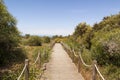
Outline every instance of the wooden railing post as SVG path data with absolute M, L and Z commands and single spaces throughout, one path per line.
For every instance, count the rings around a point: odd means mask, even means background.
M 95 64 L 97 64 L 97 61 L 95 59 L 93 62 L 93 67 L 92 65 L 93 70 L 92 75 L 92 80 L 97 80 L 96 77 L 97 73 L 96 69 Z
M 73 62 L 75 62 L 75 55 L 73 58 Z
M 74 48 L 72 52 L 73 52 L 73 62 L 75 62 L 75 53 Z
M 80 57 L 78 57 L 78 71 L 80 74 L 80 63 L 81 65 Z
M 25 73 L 25 80 L 29 80 L 29 60 L 27 59 L 25 59 L 25 66 L 26 64 Z
M 74 64 L 74 53 L 72 51 L 72 60 Z

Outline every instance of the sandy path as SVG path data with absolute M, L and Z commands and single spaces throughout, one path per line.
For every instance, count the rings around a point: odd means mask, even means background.
M 65 51 L 62 47 L 60 43 L 59 45 L 57 42 L 53 48 L 53 50 L 50 62 L 47 64 L 47 71 L 46 69 L 45 74 L 47 78 L 46 80 L 83 80 L 83 79 L 80 73 L 78 73 L 76 66 L 74 64 Z

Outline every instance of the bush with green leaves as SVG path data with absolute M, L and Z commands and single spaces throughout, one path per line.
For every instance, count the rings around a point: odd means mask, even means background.
M 92 40 L 92 49 L 91 49 L 93 53 L 93 57 L 97 60 L 99 64 L 103 65 L 112 64 L 118 66 L 120 66 L 120 61 L 119 63 L 120 59 L 120 30 L 118 29 L 114 29 L 109 32 L 103 32 L 103 30 L 100 31 L 95 33 L 95 36 Z
M 93 29 L 95 30 L 93 31 L 98 31 L 104 28 L 106 28 L 106 29 L 107 31 L 111 31 L 111 30 L 116 28 L 120 28 L 120 13 L 113 15 L 104 17 L 102 21 L 99 23 L 94 24 Z M 107 28 L 105 27 L 109 27 Z
M 65 39 L 65 40 L 62 41 L 70 47 L 70 49 L 75 49 L 75 51 L 78 51 L 80 49 L 80 45 L 76 40 L 75 42 L 74 37 L 70 36 L 70 37 Z
M 46 43 L 50 43 L 50 37 L 46 36 L 43 37 L 43 42 Z
M 72 36 L 74 37 L 74 41 L 76 41 L 80 44 L 83 45 L 88 49 L 92 48 L 91 47 L 91 40 L 93 36 L 92 32 L 92 28 L 89 26 L 91 25 L 89 25 L 84 22 L 79 24 L 76 26 L 76 27 L 74 32 Z
M 37 36 L 31 36 L 28 40 L 26 44 L 30 46 L 42 46 L 42 42 L 41 37 Z
M 41 46 L 35 49 L 33 53 L 35 54 L 33 55 L 34 61 L 38 55 L 39 52 L 41 57 L 40 59 L 42 63 L 48 62 L 48 61 L 50 57 L 51 50 L 49 46 L 47 45 L 43 45 L 45 46 Z
M 20 59 L 15 57 L 19 57 L 17 56 L 22 57 L 23 57 L 24 60 L 24 54 L 22 54 L 22 49 L 20 49 L 20 45 L 19 47 L 21 36 L 20 38 L 20 33 L 17 28 L 16 26 L 17 22 L 15 18 L 9 13 L 5 5 L 3 0 L 0 0 L 0 66 L 1 66 L 5 65 L 9 63 L 10 66 L 10 63 L 15 62 L 19 60 Z

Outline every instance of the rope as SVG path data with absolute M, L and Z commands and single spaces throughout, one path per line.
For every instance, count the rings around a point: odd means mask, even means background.
M 97 71 L 102 79 L 103 80 L 105 80 L 101 73 L 100 72 L 96 64 L 95 63 L 95 67 Z
M 20 75 L 17 79 L 17 80 L 21 80 L 20 79 L 25 70 L 27 65 L 25 63 L 25 65 Z
M 92 65 L 87 65 L 83 60 L 81 54 L 79 54 L 79 56 L 81 60 L 81 62 L 82 62 L 84 66 L 88 67 L 92 67 Z
M 74 56 L 77 57 L 79 56 L 83 65 L 87 67 L 92 67 L 92 65 L 87 65 L 82 58 L 81 53 L 78 55 L 76 55 L 74 49 L 72 50 L 71 51 L 70 47 L 62 42 L 63 46 L 70 50 L 70 52 L 73 52 Z M 94 64 L 96 69 L 98 73 L 102 79 L 103 80 L 105 80 L 101 73 L 100 72 L 96 64 Z
M 38 55 L 35 61 L 32 65 L 35 65 L 40 57 L 40 53 L 38 53 Z
M 87 65 L 83 60 L 81 54 L 79 54 L 79 56 L 84 66 L 88 67 L 92 67 L 92 65 Z M 74 50 L 75 49 L 71 50 L 69 46 L 68 46 L 62 42 L 63 46 L 67 47 L 65 46 L 67 46 L 71 53 L 72 51 L 74 55 L 76 57 L 78 57 L 78 55 L 76 55 Z
M 21 80 L 20 79 L 25 70 L 27 66 L 27 65 L 26 63 L 20 75 L 17 79 L 17 80 Z M 40 57 L 40 53 L 38 53 L 38 55 L 35 61 L 32 65 L 34 66 L 36 64 Z
M 72 50 L 75 57 L 78 57 L 78 54 L 77 56 L 74 49 Z

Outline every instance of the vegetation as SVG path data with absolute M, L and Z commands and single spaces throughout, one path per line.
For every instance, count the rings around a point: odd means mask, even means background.
M 51 42 L 51 38 L 47 36 L 43 36 L 43 37 L 35 35 L 30 36 L 32 35 L 28 34 L 24 35 L 26 36 L 22 36 L 23 38 L 22 39 L 22 43 L 23 45 L 34 46 L 42 46 L 42 44 L 49 44 Z
M 32 36 L 28 39 L 27 44 L 27 45 L 32 46 L 41 46 L 42 45 L 42 41 L 40 37 L 38 36 Z
M 120 66 L 119 60 L 120 58 L 120 47 L 119 49 L 120 45 L 120 38 L 119 33 L 120 35 L 120 30 L 118 29 L 114 29 L 109 32 L 102 32 L 104 31 L 96 32 L 95 34 L 96 38 L 95 36 L 92 40 L 92 44 L 93 43 L 91 51 L 92 51 L 94 59 L 96 59 L 100 65 L 108 65 L 112 64 L 118 66 Z M 100 36 L 102 37 L 98 37 L 98 35 Z
M 33 36 L 29 35 L 31 34 L 26 34 L 25 36 L 21 36 L 19 31 L 18 30 L 16 26 L 17 22 L 15 18 L 9 13 L 6 6 L 5 5 L 3 0 L 0 0 L 0 80 L 16 80 L 16 78 L 20 75 L 21 71 L 24 66 L 24 61 L 27 57 L 30 61 L 30 63 L 31 65 L 34 61 L 39 51 L 41 54 L 41 58 L 42 64 L 49 61 L 50 56 L 50 52 L 51 50 L 49 46 L 50 40 L 50 38 L 46 36 L 45 37 Z M 30 69 L 31 80 L 35 77 L 34 72 L 33 74 L 32 69 Z M 35 70 L 36 73 L 39 72 L 40 68 L 39 70 Z
M 43 37 L 43 42 L 46 43 L 50 43 L 50 37 L 46 36 Z
M 42 64 L 49 61 L 50 55 L 50 47 L 48 46 L 51 41 L 51 40 L 57 42 L 63 41 L 65 43 L 71 48 L 69 49 L 74 49 L 77 54 L 80 50 L 84 59 L 86 63 L 91 64 L 92 62 L 92 60 L 96 59 L 100 69 L 103 75 L 109 80 L 119 80 L 120 78 L 120 13 L 113 15 L 105 17 L 104 17 L 102 21 L 98 23 L 96 23 L 92 26 L 91 26 L 84 22 L 77 25 L 72 35 L 66 36 L 65 37 L 56 35 L 51 38 L 47 36 L 39 37 L 41 36 L 32 36 L 29 34 L 24 35 L 26 36 L 21 36 L 16 26 L 17 22 L 15 18 L 9 13 L 5 5 L 3 0 L 0 0 L 0 79 L 3 80 L 13 80 L 17 78 L 19 73 L 20 73 L 22 68 L 24 64 L 23 65 L 25 58 L 31 59 L 30 60 L 32 65 L 39 51 L 41 54 L 41 58 Z M 87 74 L 91 74 L 87 71 L 89 71 L 86 67 L 85 69 L 87 72 Z M 5 70 L 3 67 L 8 68 L 10 68 L 5 71 Z M 32 76 L 32 72 L 31 70 L 31 74 Z
M 40 52 L 41 56 L 40 60 L 41 62 L 41 67 L 44 63 L 48 62 L 50 57 L 51 51 L 48 45 L 43 45 L 45 46 L 25 46 L 25 51 L 27 52 L 27 56 L 30 62 L 29 66 L 30 70 L 30 78 L 28 79 L 33 80 L 37 77 L 35 76 L 37 76 L 41 73 L 41 69 L 37 66 L 39 66 L 38 63 L 37 61 L 37 63 L 33 65 L 33 64 L 35 61 L 37 57 L 39 52 Z M 1 76 L 0 79 L 3 80 L 16 80 L 20 74 L 24 66 L 24 60 L 21 65 L 19 64 L 14 65 L 12 69 L 10 68 L 11 69 L 4 72 L 0 75 Z M 23 80 L 24 79 L 24 75 L 20 78 Z
M 77 52 L 81 51 L 82 53 L 83 58 L 87 64 L 92 64 L 92 60 L 96 59 L 100 68 L 100 69 L 102 73 L 105 77 L 108 80 L 116 80 L 120 79 L 119 75 L 120 71 L 119 72 L 120 62 L 120 44 L 120 13 L 118 14 L 105 17 L 104 18 L 101 22 L 97 23 L 95 23 L 93 27 L 92 27 L 84 22 L 77 25 L 73 34 L 67 37 L 62 40 L 63 41 L 68 45 L 69 45 L 71 49 L 74 48 L 76 52 Z M 87 73 L 88 75 L 88 69 L 85 69 Z M 85 72 L 84 74 L 86 74 Z M 87 79 L 89 79 L 88 77 Z M 112 71 L 113 70 L 115 71 Z M 110 76 L 107 76 L 108 75 Z
M 20 40 L 21 36 L 20 38 L 20 33 L 17 28 L 16 25 L 16 19 L 10 14 L 5 6 L 4 2 L 2 1 L 4 0 L 0 0 L 0 66 L 6 65 L 6 64 L 14 62 L 23 61 L 25 57 L 25 55 L 23 49 L 20 47 L 19 42 L 20 44 Z M 20 57 L 17 57 L 18 56 Z

